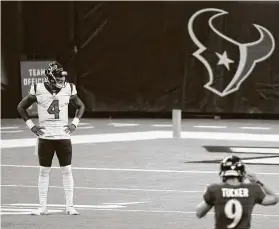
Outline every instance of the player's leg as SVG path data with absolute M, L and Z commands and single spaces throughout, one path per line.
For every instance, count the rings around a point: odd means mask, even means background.
M 38 189 L 39 195 L 40 207 L 32 212 L 31 214 L 34 215 L 40 215 L 47 214 L 47 198 L 49 183 L 49 176 L 51 169 L 52 160 L 54 155 L 54 145 L 52 140 L 42 139 L 38 139 L 38 146 L 37 146 L 39 162 L 40 167 L 38 179 Z
M 74 209 L 73 205 L 73 201 L 74 183 L 71 166 L 72 158 L 72 147 L 71 140 L 69 139 L 65 139 L 61 140 L 57 140 L 56 148 L 56 152 L 62 172 L 63 178 L 63 185 L 65 194 L 66 204 L 66 213 L 71 215 L 75 215 L 80 214 Z

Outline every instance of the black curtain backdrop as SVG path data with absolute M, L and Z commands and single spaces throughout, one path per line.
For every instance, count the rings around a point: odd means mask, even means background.
M 15 92 L 14 102 L 7 103 L 11 108 L 6 116 L 16 115 L 16 104 L 21 99 L 20 92 L 20 81 L 19 60 L 35 60 L 55 58 L 69 71 L 71 81 L 77 84 L 80 97 L 85 103 L 87 112 L 169 112 L 174 108 L 182 109 L 186 113 L 193 112 L 199 114 L 211 113 L 250 114 L 279 114 L 279 64 L 279 25 L 278 21 L 279 3 L 273 2 L 138 2 L 2 2 L 2 67 L 5 62 L 8 83 L 1 88 L 2 98 L 2 106 L 6 104 L 12 93 Z M 198 49 L 190 38 L 187 28 L 189 18 L 197 11 L 204 8 L 219 8 L 229 13 L 214 20 L 214 27 L 231 38 L 241 43 L 253 42 L 259 39 L 259 32 L 252 24 L 261 25 L 270 31 L 275 39 L 275 49 L 272 55 L 266 60 L 257 64 L 253 71 L 242 84 L 238 91 L 224 97 L 220 97 L 204 87 L 209 80 L 208 72 L 202 63 L 191 54 Z M 227 50 L 228 57 L 236 62 L 231 65 L 230 74 L 236 73 L 236 64 L 239 60 L 239 51 L 236 46 L 222 39 L 212 32 L 208 25 L 209 15 L 204 15 L 195 21 L 195 34 L 201 39 L 208 49 L 206 55 L 216 67 L 213 68 L 214 76 L 214 87 L 223 90 L 230 82 L 231 78 L 224 66 L 217 66 L 218 60 L 215 52 L 222 53 Z

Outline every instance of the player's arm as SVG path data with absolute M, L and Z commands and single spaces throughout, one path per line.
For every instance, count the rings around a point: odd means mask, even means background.
M 35 95 L 31 94 L 29 94 L 29 95 L 22 99 L 22 101 L 18 104 L 17 108 L 18 112 L 23 120 L 24 120 L 26 124 L 31 130 L 34 133 L 38 136 L 40 136 L 44 134 L 42 130 L 40 130 L 45 128 L 37 126 L 32 122 L 32 121 L 29 116 L 27 110 L 33 103 L 37 102 L 37 99 Z
M 75 94 L 70 97 L 70 102 L 76 109 L 75 116 L 71 124 L 67 125 L 66 126 L 65 132 L 69 134 L 70 134 L 75 130 L 79 123 L 80 119 L 83 115 L 85 108 L 84 104 L 83 103 L 79 97 Z
M 274 192 L 268 187 L 257 179 L 256 174 L 252 173 L 247 173 L 246 177 L 253 183 L 257 183 L 259 186 L 259 187 L 257 191 L 258 196 L 256 201 L 257 201 L 258 204 L 264 205 L 266 206 L 273 205 L 277 204 L 279 199 L 278 198 L 277 194 Z
M 214 194 L 212 190 L 212 186 L 208 186 L 203 196 L 204 200 L 196 207 L 196 215 L 198 218 L 202 218 L 203 217 L 210 211 L 214 204 Z
M 261 186 L 262 190 L 265 194 L 261 202 L 259 202 L 259 204 L 267 206 L 272 205 L 274 205 L 278 203 L 278 197 L 276 193 L 274 192 L 264 184 L 262 182 L 258 181 L 256 182 Z
M 81 100 L 77 95 L 74 95 L 70 97 L 70 101 L 76 109 L 75 118 L 80 119 L 83 115 L 85 108 L 84 104 Z
M 203 201 L 197 206 L 196 211 L 196 215 L 198 218 L 202 218 L 203 217 L 211 210 L 212 206 L 208 204 L 204 201 Z
M 30 119 L 29 114 L 28 116 L 27 110 L 31 105 L 37 101 L 36 96 L 34 95 L 29 94 L 29 95 L 22 99 L 22 101 L 18 104 L 17 108 L 18 112 L 19 113 L 21 117 L 25 122 Z

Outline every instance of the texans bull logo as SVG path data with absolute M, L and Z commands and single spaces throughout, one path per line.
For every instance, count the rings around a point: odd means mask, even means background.
M 251 74 L 257 63 L 264 61 L 271 56 L 275 48 L 275 43 L 273 35 L 265 28 L 257 24 L 253 24 L 259 33 L 260 37 L 257 41 L 246 43 L 240 43 L 222 33 L 213 26 L 213 20 L 228 13 L 226 11 L 214 8 L 207 8 L 198 11 L 192 15 L 188 23 L 188 31 L 191 38 L 195 44 L 199 49 L 192 54 L 203 63 L 207 70 L 209 75 L 209 81 L 204 86 L 205 88 L 222 97 L 226 96 L 238 90 L 241 85 L 247 77 Z M 202 36 L 198 39 L 194 31 L 194 23 L 202 14 L 206 16 L 210 15 L 208 22 L 209 27 L 207 31 L 210 34 L 206 36 Z M 216 80 L 218 73 L 218 71 L 223 73 L 221 75 L 226 77 L 226 85 L 218 85 L 219 80 Z M 209 36 L 213 41 L 212 45 L 205 47 L 206 40 Z

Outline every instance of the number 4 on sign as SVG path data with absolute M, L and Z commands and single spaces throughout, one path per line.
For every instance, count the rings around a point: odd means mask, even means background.
M 49 114 L 54 114 L 55 118 L 55 119 L 59 119 L 59 112 L 60 114 L 59 105 L 59 100 L 53 100 L 48 109 L 47 110 Z

